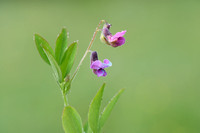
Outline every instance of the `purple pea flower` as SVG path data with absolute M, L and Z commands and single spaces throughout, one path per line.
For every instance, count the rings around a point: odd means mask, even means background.
M 103 28 L 102 30 L 101 37 L 100 36 L 101 41 L 107 44 L 112 46 L 113 47 L 117 47 L 123 45 L 125 42 L 125 38 L 123 37 L 126 32 L 126 30 L 124 31 L 118 32 L 114 35 L 112 35 L 110 31 L 109 32 L 111 25 L 111 24 L 106 23 Z
M 106 77 L 104 76 L 107 76 L 107 73 L 104 69 L 108 67 L 112 66 L 112 64 L 108 59 L 104 59 L 104 60 L 103 64 L 99 59 L 98 61 L 98 56 L 96 51 L 93 51 L 91 54 L 91 63 L 90 68 L 93 69 L 94 75 L 95 73 L 98 77 L 102 76 Z

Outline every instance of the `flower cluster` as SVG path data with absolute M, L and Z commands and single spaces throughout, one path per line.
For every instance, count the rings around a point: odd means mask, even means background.
M 102 30 L 101 36 L 100 38 L 102 42 L 109 45 L 113 47 L 117 47 L 123 45 L 125 42 L 125 38 L 123 36 L 125 35 L 126 31 L 127 30 L 119 32 L 118 32 L 114 35 L 111 34 L 110 30 L 111 24 L 107 23 L 105 23 Z M 91 61 L 90 68 L 93 69 L 94 75 L 95 73 L 98 77 L 103 76 L 107 76 L 107 72 L 104 69 L 108 67 L 112 66 L 112 64 L 108 59 L 104 59 L 103 64 L 99 59 L 98 61 L 98 56 L 96 51 L 92 51 L 94 52 L 91 52 Z

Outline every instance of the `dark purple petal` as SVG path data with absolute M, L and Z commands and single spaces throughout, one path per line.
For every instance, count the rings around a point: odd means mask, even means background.
M 90 67 L 92 69 L 98 69 L 102 68 L 103 65 L 101 61 L 97 60 L 93 62 Z
M 96 73 L 98 77 L 103 76 L 104 72 L 104 70 L 102 69 L 100 69 L 96 71 Z
M 125 38 L 123 37 L 119 37 L 116 43 L 117 46 L 120 46 L 124 44 L 125 42 Z
M 107 72 L 104 70 L 103 78 L 104 77 L 108 76 L 107 75 Z

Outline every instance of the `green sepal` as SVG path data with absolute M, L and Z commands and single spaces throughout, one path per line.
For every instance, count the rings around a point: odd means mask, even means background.
M 50 65 L 50 63 L 47 56 L 44 51 L 43 48 L 45 48 L 49 53 L 50 54 L 53 56 L 54 56 L 54 54 L 53 50 L 49 44 L 44 38 L 37 34 L 35 34 L 34 37 L 35 43 L 39 53 L 42 58 L 46 63 Z
M 104 109 L 102 113 L 101 112 L 100 121 L 100 129 L 101 129 L 110 115 L 112 110 L 113 110 L 113 109 L 115 105 L 122 93 L 123 93 L 124 89 L 123 89 L 119 90 L 120 91 L 116 94 L 114 94 L 116 95 L 112 97 L 112 98 Z
M 74 63 L 75 58 L 77 49 L 77 42 L 75 42 L 71 44 L 65 52 L 64 56 L 62 60 L 61 69 L 63 76 L 64 79 L 65 77 L 65 76 L 69 74 Z
M 63 128 L 64 128 L 65 133 L 83 133 L 83 128 L 81 118 L 77 111 L 72 107 L 70 106 L 66 106 L 64 109 L 62 117 Z
M 92 129 L 93 133 L 98 133 L 99 128 L 99 124 L 100 110 L 101 103 L 102 99 L 105 86 L 105 83 L 104 83 L 97 93 L 93 100 L 92 101 L 89 108 L 88 118 L 88 122 L 91 129 Z
M 55 58 L 59 65 L 62 63 L 62 59 L 66 50 L 67 50 L 67 41 L 68 37 L 67 36 L 67 32 L 66 28 L 63 28 L 61 32 L 58 36 L 56 41 L 55 54 Z

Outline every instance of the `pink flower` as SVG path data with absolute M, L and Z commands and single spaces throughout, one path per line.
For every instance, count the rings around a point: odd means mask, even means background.
M 123 37 L 126 32 L 126 30 L 124 31 L 118 32 L 114 35 L 111 34 L 109 30 L 110 30 L 111 25 L 107 23 L 106 23 L 103 28 L 102 31 L 101 38 L 100 36 L 101 41 L 107 44 L 112 46 L 113 47 L 117 47 L 123 45 L 125 42 L 125 38 Z
M 94 75 L 95 73 L 98 77 L 102 76 L 106 77 L 104 76 L 107 76 L 107 73 L 104 69 L 108 67 L 112 66 L 112 64 L 108 59 L 104 59 L 104 60 L 103 64 L 99 59 L 98 61 L 98 56 L 96 51 L 94 51 L 93 53 L 92 51 L 91 58 L 91 63 L 90 68 L 93 69 Z

